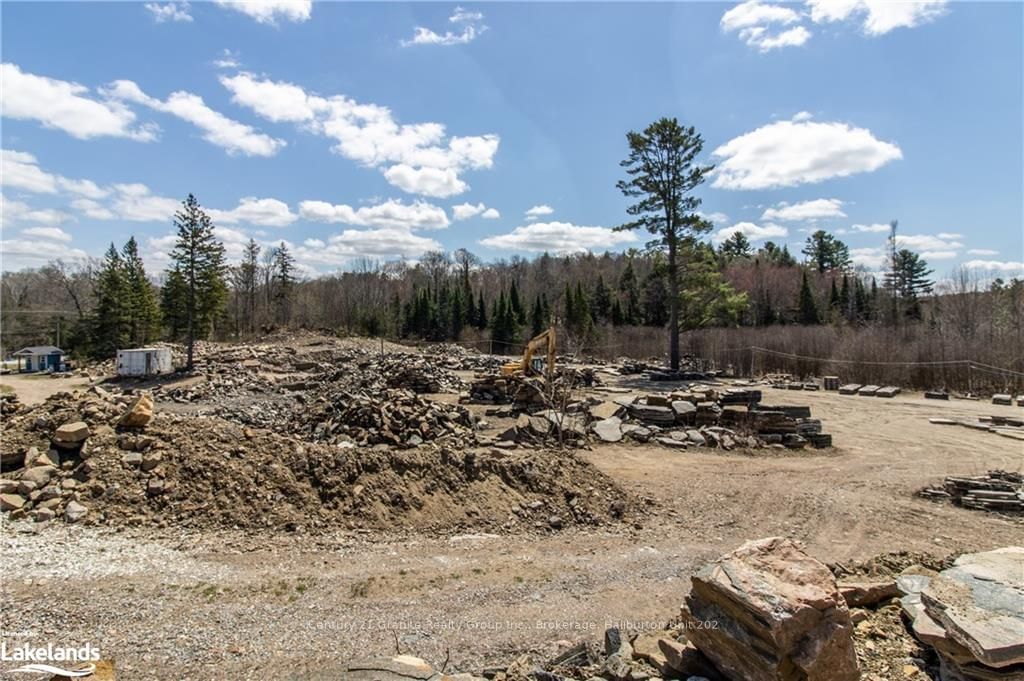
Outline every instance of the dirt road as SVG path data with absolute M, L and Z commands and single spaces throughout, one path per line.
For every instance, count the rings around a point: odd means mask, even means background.
M 806 541 L 810 553 L 825 561 L 863 560 L 882 552 L 906 550 L 942 554 L 1024 543 L 1024 523 L 916 499 L 913 491 L 948 474 L 1024 468 L 1024 443 L 988 433 L 927 423 L 930 416 L 1024 414 L 1024 409 L 971 402 L 937 402 L 902 396 L 891 400 L 766 390 L 765 402 L 809 404 L 836 441 L 833 451 L 781 455 L 669 450 L 658 446 L 621 445 L 596 447 L 584 456 L 642 500 L 641 522 L 582 533 L 572 530 L 533 535 L 432 537 L 341 532 L 330 536 L 248 536 L 235 532 L 184 535 L 174 530 L 119 532 L 64 525 L 36 535 L 3 528 L 2 630 L 31 633 L 34 639 L 96 644 L 126 678 L 336 678 L 343 662 L 352 656 L 403 650 L 440 664 L 450 650 L 448 669 L 475 669 L 528 649 L 550 654 L 560 641 L 597 637 L 608 624 L 654 627 L 675 615 L 695 567 L 751 538 L 783 534 Z

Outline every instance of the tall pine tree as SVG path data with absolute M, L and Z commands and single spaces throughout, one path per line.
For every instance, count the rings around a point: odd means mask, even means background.
M 160 312 L 153 287 L 146 274 L 143 262 L 139 254 L 136 240 L 133 235 L 124 246 L 122 250 L 126 299 L 126 312 L 128 327 L 128 341 L 135 346 L 144 345 L 158 336 Z
M 182 204 L 182 208 L 176 212 L 173 221 L 178 230 L 177 241 L 171 256 L 174 267 L 184 279 L 184 297 L 185 329 L 187 348 L 187 361 L 186 368 L 190 371 L 194 369 L 194 346 L 196 338 L 204 337 L 211 333 L 214 322 L 222 311 L 226 298 L 224 247 L 215 237 L 213 221 L 202 209 L 194 195 L 189 194 Z
M 112 357 L 118 348 L 125 346 L 129 339 L 129 319 L 128 288 L 126 284 L 124 262 L 112 242 L 106 253 L 96 281 L 96 301 L 93 316 L 92 350 L 95 356 L 105 358 Z

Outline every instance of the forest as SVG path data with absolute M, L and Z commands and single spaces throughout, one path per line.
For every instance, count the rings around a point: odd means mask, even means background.
M 517 354 L 526 340 L 551 326 L 557 327 L 560 352 L 595 358 L 652 358 L 677 370 L 684 355 L 693 355 L 715 368 L 747 374 L 782 372 L 803 375 L 838 374 L 843 380 L 968 391 L 1005 389 L 1024 373 L 1024 279 L 1004 280 L 961 268 L 939 283 L 922 255 L 900 246 L 897 221 L 891 223 L 882 273 L 854 266 L 849 247 L 835 235 L 820 229 L 808 235 L 799 254 L 768 240 L 756 247 L 738 230 L 716 246 L 706 237 L 713 227 L 698 211 L 701 201 L 694 193 L 712 167 L 697 163 L 704 142 L 696 131 L 666 117 L 627 135 L 630 153 L 620 164 L 626 177 L 616 186 L 629 201 L 628 221 L 616 229 L 640 229 L 655 237 L 645 248 L 616 253 L 545 254 L 486 262 L 467 249 L 427 252 L 414 262 L 359 260 L 343 271 L 303 277 L 287 244 L 249 243 L 239 262 L 228 263 L 213 221 L 191 193 L 172 218 L 178 236 L 166 270 L 148 273 L 134 237 L 119 247 L 112 243 L 102 260 L 52 261 L 44 267 L 2 274 L 0 349 L 4 356 L 25 345 L 53 343 L 77 358 L 110 359 L 116 349 L 163 341 L 184 341 L 190 369 L 194 339 L 247 339 L 279 329 L 310 328 L 417 343 L 458 342 L 496 354 Z

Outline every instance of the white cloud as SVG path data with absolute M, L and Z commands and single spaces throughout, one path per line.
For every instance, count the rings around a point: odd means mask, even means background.
M 190 7 L 188 1 L 176 2 L 171 1 L 166 3 L 152 2 L 148 2 L 144 4 L 145 9 L 151 13 L 156 23 L 163 23 L 168 21 L 177 22 L 192 22 L 193 18 L 189 12 Z
M 712 236 L 712 240 L 716 243 L 722 243 L 734 234 L 738 232 L 743 233 L 751 241 L 758 241 L 773 238 L 782 238 L 787 237 L 789 233 L 786 227 L 770 223 L 762 226 L 749 222 L 741 222 L 728 227 L 721 228 Z
M 1024 262 L 1003 261 L 974 259 L 964 262 L 962 266 L 969 269 L 978 269 L 999 272 L 1013 272 L 1020 271 L 1024 272 Z
M 108 192 L 89 180 L 75 180 L 52 174 L 41 169 L 35 156 L 26 152 L 0 149 L 0 184 L 37 193 L 55 194 L 62 189 L 78 195 L 90 198 L 103 198 Z
M 492 236 L 481 240 L 480 244 L 497 249 L 563 253 L 592 251 L 616 248 L 625 244 L 635 242 L 637 237 L 631 231 L 616 231 L 609 228 L 592 226 L 579 226 L 569 223 L 557 222 L 537 223 L 516 227 L 511 233 Z
M 962 239 L 965 235 L 958 233 L 950 233 L 942 232 L 935 235 L 940 239 Z
M 726 11 L 721 18 L 720 25 L 723 31 L 729 32 L 750 27 L 768 24 L 778 24 L 787 25 L 799 21 L 799 14 L 792 9 L 779 5 L 764 4 L 755 0 L 749 0 Z
M 303 130 L 325 136 L 335 141 L 333 151 L 364 166 L 378 168 L 390 176 L 389 181 L 411 192 L 434 196 L 452 195 L 467 188 L 458 176 L 462 171 L 491 168 L 501 139 L 493 134 L 474 136 L 448 136 L 445 126 L 439 123 L 398 124 L 389 108 L 373 104 L 363 104 L 341 95 L 326 97 L 307 92 L 296 84 L 260 79 L 246 72 L 232 76 L 221 76 L 220 81 L 231 93 L 235 103 L 249 108 L 270 121 L 295 123 Z
M 58 258 L 64 260 L 84 260 L 88 258 L 88 254 L 83 250 L 76 248 L 71 248 L 66 242 L 34 239 L 6 239 L 0 240 L 0 258 L 2 258 L 2 270 L 11 271 L 27 267 L 39 266 Z
M 392 199 L 381 204 L 356 208 L 344 204 L 336 205 L 321 201 L 303 201 L 298 205 L 301 218 L 318 222 L 337 223 L 378 228 L 384 230 L 444 229 L 450 224 L 444 209 L 422 201 L 406 204 Z
M 935 251 L 923 251 L 920 255 L 926 260 L 941 260 L 954 258 L 958 256 L 958 251 L 952 250 L 937 250 Z
M 525 213 L 528 220 L 534 220 L 542 216 L 550 215 L 554 213 L 554 209 L 550 206 L 545 204 L 539 204 L 541 205 L 536 205 L 528 209 Z
M 479 215 L 485 219 L 496 219 L 500 218 L 500 214 L 495 208 L 487 208 L 484 203 L 473 204 L 467 203 L 452 206 L 453 219 L 457 221 L 470 219 Z
M 742 29 L 739 34 L 740 38 L 748 45 L 757 48 L 761 53 L 785 47 L 802 46 L 812 37 L 812 33 L 803 26 L 799 26 L 776 33 L 772 33 L 765 27 L 758 26 Z
M 72 216 L 62 211 L 55 209 L 34 209 L 24 202 L 9 199 L 0 193 L 0 223 L 5 228 L 18 224 L 32 223 L 36 225 L 55 226 L 70 221 Z
M 871 271 L 880 271 L 888 258 L 882 248 L 854 248 L 850 250 L 851 261 L 854 265 L 863 267 Z
M 13 63 L 4 63 L 0 68 L 0 79 L 3 83 L 4 90 L 0 105 L 4 117 L 22 120 L 34 120 L 48 128 L 59 129 L 79 139 L 88 139 L 105 136 L 122 137 L 142 141 L 156 140 L 158 128 L 153 124 L 136 125 L 136 115 L 120 101 L 99 101 L 88 97 L 89 89 L 81 84 L 26 73 Z
M 299 23 L 309 20 L 312 8 L 312 0 L 214 0 L 217 5 L 243 13 L 254 19 L 259 23 L 276 26 L 279 19 Z
M 961 235 L 942 234 L 938 235 L 927 235 L 923 234 L 915 235 L 903 235 L 897 234 L 896 241 L 898 247 L 912 250 L 923 251 L 933 251 L 938 252 L 958 249 L 964 247 L 964 244 L 954 240 Z
M 299 217 L 291 211 L 287 204 L 279 200 L 271 198 L 260 199 L 253 197 L 245 197 L 240 200 L 238 207 L 228 211 L 212 209 L 207 211 L 215 223 L 235 224 L 244 223 L 259 226 L 286 226 L 296 221 Z
M 756 0 L 749 0 L 732 8 L 724 13 L 720 21 L 721 30 L 728 32 L 738 31 L 739 37 L 748 45 L 756 48 L 763 52 L 784 47 L 799 46 L 807 42 L 813 34 L 802 25 L 783 30 L 773 29 L 774 25 L 787 26 L 800 21 L 800 14 L 787 6 L 761 3 Z
M 57 227 L 33 227 L 20 230 L 21 234 L 28 237 L 36 237 L 58 241 L 69 242 L 72 240 L 72 236 L 63 230 Z
M 855 232 L 866 233 L 888 233 L 890 230 L 890 224 L 874 223 L 872 224 L 854 224 L 851 229 Z
M 227 150 L 229 154 L 240 153 L 249 156 L 273 156 L 286 145 L 284 141 L 259 132 L 250 126 L 231 119 L 208 107 L 200 96 L 184 91 L 173 92 L 165 102 L 147 95 L 133 81 L 117 80 L 102 90 L 110 98 L 133 102 L 180 118 L 193 124 L 204 132 L 204 139 Z
M 97 201 L 90 199 L 78 199 L 71 202 L 71 206 L 91 219 L 102 220 L 109 220 L 114 218 L 115 214 L 109 209 L 105 207 Z
M 428 251 L 442 249 L 441 244 L 432 239 L 413 234 L 403 229 L 372 229 L 370 230 L 346 230 L 330 237 L 325 241 L 317 239 L 310 239 L 294 249 L 294 253 L 299 261 L 310 265 L 340 267 L 358 258 L 414 258 Z
M 113 185 L 116 195 L 110 207 L 116 217 L 124 220 L 141 222 L 158 221 L 165 221 L 169 223 L 180 206 L 180 202 L 174 199 L 153 195 L 147 186 L 139 183 L 117 184 Z
M 807 111 L 801 111 L 793 116 L 792 120 L 797 122 L 801 122 L 811 120 L 814 115 Z
M 698 216 L 714 224 L 718 224 L 725 223 L 729 221 L 728 215 L 722 212 L 702 213 L 704 212 L 696 211 Z
M 983 256 L 995 256 L 999 254 L 999 251 L 991 249 L 968 249 L 966 253 L 970 255 Z
M 862 29 L 869 36 L 883 35 L 897 28 L 911 28 L 934 20 L 947 13 L 948 0 L 807 0 L 807 4 L 810 8 L 810 19 L 816 23 L 830 23 L 855 18 L 862 21 Z
M 876 139 L 869 130 L 837 122 L 823 123 L 808 121 L 779 121 L 761 127 L 731 140 L 713 151 L 712 155 L 720 160 L 712 186 L 727 189 L 765 189 L 820 182 L 832 178 L 873 171 L 894 160 L 902 158 L 902 152 L 897 145 Z
M 440 198 L 445 198 L 465 192 L 469 187 L 464 181 L 460 180 L 456 171 L 451 168 L 438 168 L 424 167 L 417 169 L 405 164 L 398 164 L 387 169 L 384 173 L 385 179 L 391 184 L 409 193 L 417 194 Z
M 238 57 L 238 53 L 226 48 L 225 47 L 217 59 L 213 60 L 212 64 L 217 68 L 224 69 L 236 69 L 241 67 L 242 65 Z
M 447 46 L 471 43 L 489 28 L 482 23 L 484 17 L 481 12 L 465 10 L 461 7 L 456 7 L 454 12 L 449 18 L 449 22 L 461 25 L 462 29 L 458 32 L 447 31 L 440 33 L 425 27 L 417 26 L 411 39 L 399 41 L 402 47 L 409 47 L 417 45 L 436 45 Z
M 831 218 L 841 218 L 847 216 L 842 210 L 843 201 L 836 199 L 816 199 L 792 204 L 782 202 L 771 208 L 766 209 L 760 219 L 770 221 L 810 221 Z

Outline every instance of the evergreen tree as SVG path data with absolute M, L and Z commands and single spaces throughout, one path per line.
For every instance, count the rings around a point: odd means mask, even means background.
M 146 274 L 143 261 L 139 255 L 137 243 L 133 235 L 124 246 L 122 251 L 123 259 L 125 286 L 127 298 L 128 342 L 135 346 L 142 346 L 159 336 L 159 322 L 160 312 L 153 287 Z
M 829 311 L 830 321 L 834 322 L 841 318 L 841 313 L 840 294 L 835 281 L 834 277 L 831 281 L 829 303 Z
M 812 292 L 809 283 L 806 270 L 802 274 L 802 278 L 797 305 L 798 309 L 797 319 L 798 323 L 805 325 L 817 325 L 821 321 L 816 303 Z
M 734 233 L 720 245 L 719 252 L 725 262 L 740 258 L 748 258 L 753 254 L 749 240 L 743 232 L 738 231 Z
M 526 313 L 524 307 L 520 298 L 517 286 L 515 280 L 513 280 L 510 288 L 508 300 L 509 300 L 510 309 L 519 324 L 526 324 Z
M 622 323 L 629 325 L 636 324 L 641 321 L 640 300 L 640 294 L 637 280 L 633 265 L 633 259 L 629 258 L 619 280 L 619 291 L 624 300 L 622 312 Z
M 819 229 L 807 237 L 806 243 L 802 252 L 807 258 L 808 262 L 814 266 L 820 274 L 829 271 L 840 271 L 848 269 L 852 263 L 848 247 L 841 241 L 829 233 Z
M 536 295 L 535 301 L 531 317 L 531 336 L 534 337 L 542 333 L 547 326 L 548 322 L 544 314 L 544 310 L 540 295 Z
M 173 221 L 178 230 L 177 241 L 171 256 L 174 268 L 179 270 L 185 282 L 185 300 L 183 304 L 186 316 L 187 369 L 191 371 L 194 367 L 194 341 L 209 334 L 216 319 L 221 314 L 226 298 L 224 247 L 214 236 L 214 226 L 208 215 L 203 211 L 194 195 L 190 194 L 182 203 L 182 208 L 176 212 Z
M 187 283 L 179 267 L 175 267 L 167 272 L 165 281 L 161 291 L 161 312 L 164 324 L 171 339 L 179 339 L 186 329 L 188 314 L 186 307 L 186 302 L 188 298 L 188 292 Z
M 606 284 L 602 275 L 599 275 L 592 298 L 592 317 L 597 322 L 605 322 L 609 320 L 611 313 L 612 292 Z
M 488 320 L 487 313 L 482 291 L 480 291 L 478 300 L 477 313 L 475 319 L 477 329 L 482 330 L 488 328 Z
M 714 166 L 703 166 L 696 162 L 703 149 L 703 140 L 693 127 L 683 128 L 676 119 L 662 118 L 649 126 L 642 132 L 628 132 L 627 139 L 630 149 L 629 157 L 620 163 L 629 177 L 616 183 L 624 195 L 638 201 L 627 208 L 627 213 L 635 219 L 619 229 L 643 228 L 658 237 L 657 243 L 665 249 L 668 293 L 670 362 L 671 370 L 678 370 L 680 359 L 679 335 L 680 269 L 677 254 L 683 241 L 712 230 L 711 223 L 695 214 L 702 200 L 693 194 Z
M 861 279 L 857 277 L 854 283 L 854 300 L 853 307 L 855 321 L 862 322 L 868 318 L 869 306 L 868 294 Z
M 126 283 L 124 263 L 113 243 L 111 243 L 97 276 L 95 289 L 96 301 L 93 317 L 92 350 L 95 356 L 103 358 L 113 357 L 117 349 L 125 347 L 129 340 L 130 329 L 129 320 L 129 290 Z
M 919 300 L 921 296 L 931 293 L 934 284 L 929 278 L 934 271 L 928 268 L 927 262 L 916 253 L 907 249 L 901 249 L 896 252 L 892 270 L 893 282 L 892 292 L 900 301 L 904 308 L 904 312 L 907 317 L 917 320 L 921 320 L 921 312 Z
M 665 285 L 665 278 L 661 267 L 657 267 L 644 279 L 642 312 L 644 324 L 648 326 L 662 327 L 669 322 L 668 307 L 668 292 Z
M 250 334 L 255 333 L 256 321 L 257 294 L 259 265 L 259 259 L 261 248 L 254 239 L 251 238 L 245 248 L 242 260 L 239 266 L 239 273 L 240 285 L 244 303 L 246 325 Z
M 294 274 L 295 266 L 295 261 L 288 249 L 286 243 L 282 241 L 278 247 L 274 249 L 272 265 L 273 272 L 272 277 L 274 292 L 273 297 L 279 323 L 286 325 L 290 322 L 291 309 L 296 279 Z
M 849 279 L 848 274 L 844 273 L 841 287 L 839 295 L 839 304 L 843 317 L 848 321 L 852 321 L 853 313 L 852 309 L 853 305 L 849 283 Z

